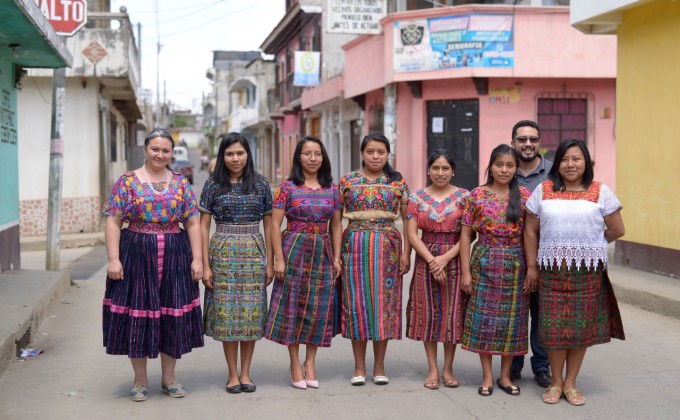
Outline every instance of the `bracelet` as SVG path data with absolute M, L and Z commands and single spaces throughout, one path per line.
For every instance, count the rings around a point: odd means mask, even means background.
M 340 259 L 335 259 L 334 262 L 341 264 L 342 264 L 342 260 Z

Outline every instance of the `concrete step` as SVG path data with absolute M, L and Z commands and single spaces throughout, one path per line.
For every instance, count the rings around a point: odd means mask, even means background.
M 42 322 L 48 316 L 51 307 L 61 299 L 69 288 L 71 283 L 70 275 L 62 272 L 31 270 L 13 270 L 0 274 L 0 377 L 17 356 L 19 349 L 28 345 Z

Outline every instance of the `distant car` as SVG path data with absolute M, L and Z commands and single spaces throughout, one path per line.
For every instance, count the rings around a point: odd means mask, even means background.
M 189 161 L 189 153 L 187 148 L 182 146 L 175 146 L 173 150 L 173 156 L 176 160 L 180 160 Z
M 171 166 L 172 170 L 183 175 L 183 176 L 187 178 L 190 184 L 193 184 L 194 179 L 193 174 L 193 167 L 188 160 L 176 160 Z

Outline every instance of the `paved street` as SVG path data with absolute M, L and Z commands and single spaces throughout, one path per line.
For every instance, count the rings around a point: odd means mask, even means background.
M 680 358 L 676 355 L 680 342 L 680 321 L 621 304 L 628 340 L 594 347 L 587 355 L 580 377 L 580 386 L 588 401 L 585 407 L 572 407 L 564 401 L 555 406 L 544 405 L 540 399 L 542 389 L 533 384 L 528 363 L 524 373 L 526 379 L 516 382 L 523 389 L 520 397 L 507 396 L 498 389 L 488 398 L 479 397 L 476 391 L 481 378 L 481 369 L 476 355 L 459 349 L 453 368 L 462 385 L 457 389 L 428 390 L 421 386 L 427 367 L 422 344 L 406 339 L 391 343 L 388 349 L 387 372 L 391 380 L 389 385 L 381 387 L 369 383 L 363 387 L 349 386 L 353 363 L 349 341 L 340 337 L 334 339 L 332 348 L 319 350 L 318 361 L 319 390 L 296 390 L 289 385 L 287 351 L 280 345 L 264 340 L 257 343 L 252 374 L 259 388 L 255 394 L 230 395 L 225 392 L 226 368 L 220 344 L 208 338 L 205 347 L 188 354 L 179 362 L 177 375 L 189 391 L 187 398 L 174 400 L 160 393 L 160 364 L 158 359 L 150 362 L 150 397 L 145 403 L 132 403 L 127 396 L 132 380 L 132 370 L 126 357 L 106 355 L 101 343 L 101 303 L 104 291 L 105 270 L 101 247 L 66 252 L 66 258 L 76 261 L 70 267 L 98 267 L 88 279 L 78 281 L 57 305 L 35 336 L 32 346 L 46 351 L 34 359 L 15 362 L 0 379 L 0 419 L 131 418 L 161 419 L 198 418 L 257 418 L 272 417 L 284 419 L 309 418 L 442 418 L 523 419 L 549 417 L 558 419 L 595 418 L 601 419 L 676 418 L 680 405 L 676 390 L 680 379 Z M 26 253 L 25 259 L 39 261 L 41 253 Z M 500 360 L 494 358 L 494 370 L 498 375 Z M 404 288 L 405 294 L 410 279 L 408 275 Z

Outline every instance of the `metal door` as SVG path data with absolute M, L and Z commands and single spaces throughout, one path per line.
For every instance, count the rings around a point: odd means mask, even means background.
M 462 100 L 427 101 L 427 135 L 428 155 L 435 150 L 441 148 L 445 149 L 452 153 L 456 164 L 455 176 L 452 181 L 455 185 L 470 190 L 479 185 L 479 103 L 478 99 L 466 99 Z

